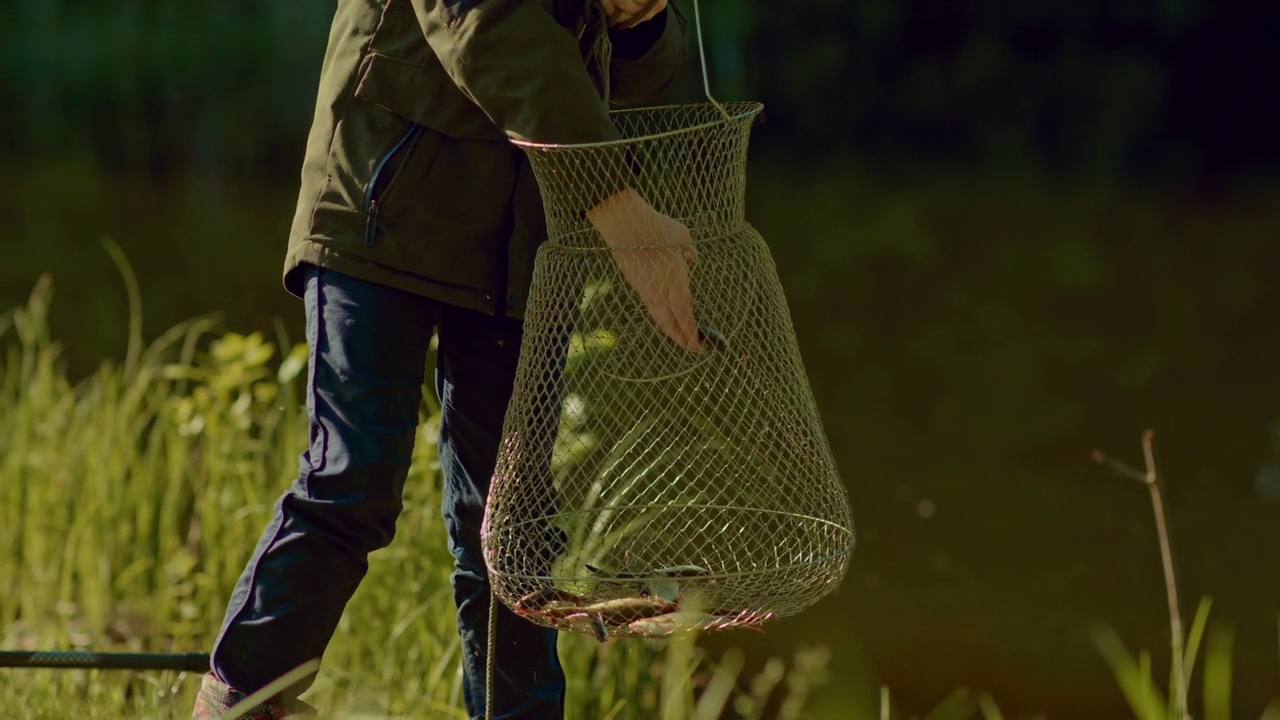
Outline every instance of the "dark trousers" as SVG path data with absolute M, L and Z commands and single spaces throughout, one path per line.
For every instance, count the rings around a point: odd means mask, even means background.
M 442 406 L 439 452 L 444 478 L 443 514 L 455 567 L 452 578 L 462 640 L 466 704 L 473 718 L 484 715 L 487 629 L 490 591 L 480 545 L 480 528 L 522 339 L 520 321 L 483 315 L 327 270 L 310 268 L 306 282 L 307 338 L 311 348 L 307 387 L 311 443 L 301 457 L 300 476 L 281 499 L 233 593 L 212 657 L 213 670 L 225 682 L 241 692 L 252 693 L 286 672 L 323 653 L 352 594 L 367 571 L 367 554 L 392 542 L 417 427 L 425 362 L 432 333 L 439 333 L 436 387 Z M 556 653 L 556 631 L 536 627 L 500 606 L 495 663 L 494 718 L 561 718 L 565 681 Z

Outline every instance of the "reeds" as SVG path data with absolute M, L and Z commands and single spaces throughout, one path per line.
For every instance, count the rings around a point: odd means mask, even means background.
M 293 479 L 307 432 L 300 385 L 307 350 L 282 336 L 270 343 L 259 334 L 222 333 L 215 318 L 192 319 L 144 346 L 136 290 L 130 290 L 133 319 L 124 362 L 108 361 L 83 380 L 67 379 L 47 323 L 53 283 L 47 277 L 38 282 L 27 304 L 0 316 L 0 584 L 0 649 L 184 652 L 208 650 L 231 590 L 279 495 Z M 345 612 L 308 699 L 328 716 L 464 718 L 455 613 L 448 577 L 452 567 L 439 510 L 441 485 L 435 440 L 438 419 L 428 398 L 394 544 L 370 557 L 370 571 Z M 776 659 L 765 666 L 766 686 L 743 676 L 743 656 L 733 651 L 716 661 L 687 636 L 671 643 L 616 641 L 602 646 L 588 638 L 564 636 L 560 647 L 569 682 L 567 718 L 715 718 L 732 706 L 751 718 L 786 709 L 782 717 L 799 718 L 806 695 L 822 675 L 826 655 L 803 652 L 791 668 Z M 80 670 L 23 670 L 0 673 L 5 712 L 24 718 L 188 717 L 199 677 L 183 673 Z M 116 252 L 127 286 L 135 287 L 127 265 Z

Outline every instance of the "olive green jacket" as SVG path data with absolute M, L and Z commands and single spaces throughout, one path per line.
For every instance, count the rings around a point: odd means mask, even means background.
M 490 314 L 522 315 L 537 247 L 547 234 L 541 202 L 528 160 L 508 138 L 553 143 L 597 142 L 618 137 L 600 95 L 601 80 L 584 57 L 606 29 L 588 21 L 587 0 L 339 0 L 322 69 L 317 103 L 302 170 L 300 196 L 289 240 L 284 279 L 289 291 L 301 295 L 300 265 L 312 264 Z M 665 89 L 685 55 L 684 18 L 670 5 L 665 13 L 631 30 L 608 30 L 614 47 L 609 73 L 610 98 L 619 102 L 647 102 Z

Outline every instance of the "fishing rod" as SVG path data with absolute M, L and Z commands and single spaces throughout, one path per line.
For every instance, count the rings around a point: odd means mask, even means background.
M 207 671 L 210 667 L 210 656 L 205 653 L 166 654 L 160 653 L 107 653 L 72 651 L 65 652 L 53 651 L 0 651 L 0 668 L 38 668 L 128 670 L 156 670 Z

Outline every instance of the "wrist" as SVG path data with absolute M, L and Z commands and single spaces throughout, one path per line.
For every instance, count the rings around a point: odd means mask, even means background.
M 632 187 L 626 187 L 603 200 L 586 212 L 587 218 L 610 247 L 614 248 L 638 246 L 656 243 L 654 236 L 661 215 Z

